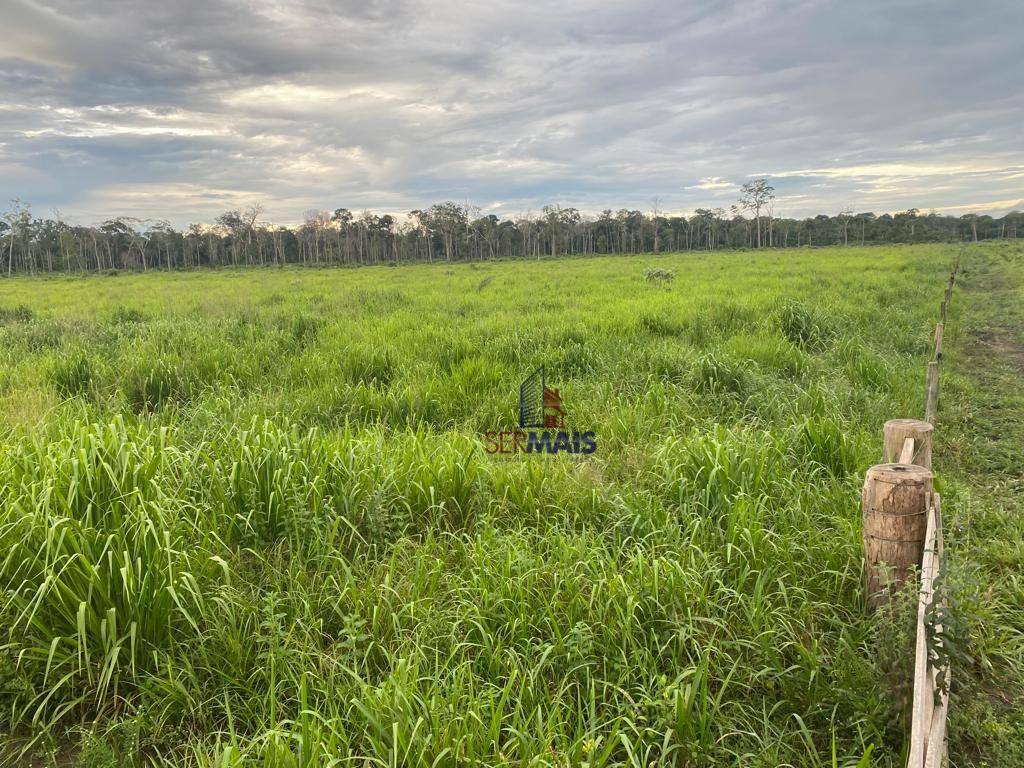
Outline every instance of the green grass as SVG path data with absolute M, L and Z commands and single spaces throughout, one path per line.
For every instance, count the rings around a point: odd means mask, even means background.
M 446 766 L 901 765 L 903 700 L 892 692 L 886 629 L 865 616 L 860 586 L 859 489 L 865 469 L 877 461 L 885 419 L 921 413 L 924 365 L 954 246 L 909 247 L 551 260 L 350 270 L 252 270 L 1 281 L 0 289 L 0 713 L 10 748 L 68 765 Z M 503 459 L 485 455 L 482 431 L 515 428 L 519 381 L 542 362 L 568 407 L 570 427 L 595 429 L 600 447 L 594 456 Z M 1002 615 L 974 661 L 1020 672 L 1019 625 Z M 962 445 L 949 453 L 953 508 L 985 487 L 966 457 L 985 453 Z M 1001 269 L 994 249 L 977 248 L 967 269 Z M 978 727 L 1013 727 L 1005 709 L 990 708 Z M 943 397 L 972 400 L 971 368 Z M 991 755 L 993 739 L 972 735 L 972 761 Z M 989 554 L 1019 561 L 1020 542 Z M 646 280 L 651 268 L 675 272 L 673 280 Z M 950 359 L 968 346 L 953 338 Z
M 1006 244 L 993 246 L 965 262 L 954 302 L 956 317 L 948 340 L 935 462 L 946 471 L 946 493 L 954 511 L 945 521 L 947 544 L 956 555 L 948 578 L 957 622 L 950 727 L 950 754 L 955 765 L 1024 766 L 1024 579 L 1020 576 L 1024 570 L 1024 249 Z

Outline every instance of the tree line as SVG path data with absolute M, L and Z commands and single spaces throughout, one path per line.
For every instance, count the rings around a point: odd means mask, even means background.
M 357 265 L 406 262 L 459 261 L 583 254 L 667 252 L 748 248 L 784 248 L 843 244 L 904 243 L 1014 238 L 1024 230 L 1024 212 L 1014 211 L 1000 218 L 971 214 L 956 217 L 911 209 L 895 214 L 846 211 L 800 219 L 774 215 L 775 193 L 766 178 L 744 184 L 738 202 L 729 208 L 699 208 L 690 216 L 662 214 L 656 200 L 650 211 L 622 209 L 588 217 L 573 207 L 545 206 L 540 213 L 503 219 L 468 205 L 445 201 L 411 213 L 403 220 L 366 211 L 358 215 L 345 208 L 308 212 L 299 227 L 276 226 L 264 220 L 261 204 L 223 213 L 213 224 L 193 224 L 181 231 L 164 221 L 120 216 L 89 227 L 65 222 L 58 213 L 49 218 L 35 218 L 29 205 L 16 200 L 0 218 L 0 274 L 167 269 L 248 265 Z

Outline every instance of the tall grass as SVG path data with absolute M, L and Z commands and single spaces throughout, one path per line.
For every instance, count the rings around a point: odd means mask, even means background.
M 85 765 L 298 766 L 589 765 L 893 765 L 901 762 L 897 704 L 882 696 L 885 680 L 861 606 L 857 490 L 860 472 L 876 460 L 877 432 L 885 418 L 918 411 L 921 350 L 887 333 L 887 322 L 927 329 L 943 280 L 941 246 L 712 257 L 671 256 L 337 271 L 187 273 L 0 283 L 0 342 L 0 710 L 13 752 L 48 752 Z M 593 457 L 500 459 L 485 455 L 480 432 L 516 427 L 518 382 L 542 362 L 567 403 L 571 428 L 594 429 L 601 447 Z M 915 286 L 896 307 L 875 298 L 894 283 Z M 855 273 L 860 287 L 819 291 L 821 280 Z M 674 270 L 686 279 L 649 282 L 648 269 Z

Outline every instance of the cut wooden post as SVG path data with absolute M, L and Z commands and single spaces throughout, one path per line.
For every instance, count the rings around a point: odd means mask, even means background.
M 933 682 L 934 678 L 929 667 L 929 656 L 925 618 L 933 597 L 933 583 L 938 571 L 938 560 L 935 548 L 936 514 L 929 494 L 927 524 L 925 538 L 927 545 L 923 552 L 918 602 L 912 713 L 910 750 L 907 764 L 908 768 L 923 768 L 925 761 L 935 707 Z
M 913 456 L 915 449 L 915 440 L 911 437 L 907 437 L 904 441 L 897 463 L 904 464 L 913 464 Z
M 914 419 L 894 419 L 886 422 L 883 429 L 883 449 L 882 462 L 887 463 L 896 462 L 914 464 L 931 470 L 932 458 L 932 446 L 933 426 L 930 422 Z M 908 438 L 913 439 L 914 443 L 913 453 L 909 461 L 904 461 L 902 454 L 905 443 Z
M 886 463 L 877 465 L 868 470 L 862 492 L 862 530 L 865 559 L 865 585 L 868 608 L 873 610 L 885 601 L 889 595 L 901 588 L 912 571 L 921 565 L 926 531 L 929 499 L 932 492 L 932 472 L 921 466 Z
M 939 394 L 939 363 L 935 361 L 928 362 L 927 374 L 925 412 L 925 420 L 930 423 L 934 424 L 937 411 L 937 406 Z
M 936 683 L 940 672 L 944 673 L 944 684 L 940 692 L 939 701 L 933 708 L 932 720 L 928 728 L 928 732 L 924 764 L 925 768 L 941 768 L 945 757 L 946 748 L 945 739 L 949 700 L 950 669 L 946 666 L 940 670 L 929 659 L 929 670 L 930 684 L 933 696 L 938 687 Z M 939 494 L 934 493 L 931 514 L 934 519 L 934 541 L 930 543 L 933 551 L 933 564 L 930 587 L 934 588 L 934 583 L 942 568 L 943 546 L 941 502 Z M 934 627 L 934 637 L 941 644 L 943 626 L 937 622 Z M 944 605 L 944 599 L 940 596 L 940 604 Z M 934 590 L 931 598 L 935 600 Z M 923 628 L 919 625 L 918 632 Z
M 944 331 L 944 323 L 941 322 L 936 325 L 935 338 L 935 354 L 934 359 L 939 362 L 941 362 Z
M 946 724 L 948 713 L 948 693 L 943 692 L 941 696 L 941 702 L 933 709 L 933 720 L 929 730 L 928 740 L 925 750 L 925 768 L 942 768 L 945 761 L 946 744 L 945 746 Z

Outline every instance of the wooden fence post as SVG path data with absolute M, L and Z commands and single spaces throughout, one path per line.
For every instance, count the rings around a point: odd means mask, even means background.
M 909 768 L 923 768 L 929 729 L 931 724 L 934 701 L 934 693 L 928 667 L 928 657 L 927 636 L 924 624 L 927 609 L 933 597 L 932 583 L 934 578 L 936 561 L 934 548 L 924 550 L 921 569 L 917 616 L 917 627 L 915 647 L 915 665 L 911 719 L 911 741 L 907 764 Z M 929 514 L 927 520 L 926 540 L 934 543 L 935 529 L 935 515 Z
M 925 420 L 930 423 L 934 424 L 937 411 L 937 406 L 939 394 L 939 363 L 935 361 L 928 362 L 927 375 L 925 413 Z
M 932 492 L 933 478 L 930 469 L 914 465 L 886 463 L 873 466 L 868 470 L 862 492 L 862 524 L 865 559 L 865 584 L 868 606 L 872 611 L 885 601 L 889 595 L 901 588 L 911 573 L 921 565 L 926 532 L 929 501 Z
M 869 610 L 874 610 L 904 585 L 910 575 L 920 568 L 911 732 L 907 768 L 940 768 L 945 759 L 949 669 L 939 670 L 931 657 L 929 642 L 942 643 L 942 627 L 938 622 L 931 628 L 926 621 L 928 612 L 934 601 L 944 601 L 934 588 L 940 573 L 943 550 L 940 496 L 934 493 L 931 466 L 932 439 L 937 411 L 944 328 L 963 251 L 961 247 L 949 276 L 940 310 L 940 322 L 936 325 L 934 359 L 928 363 L 925 397 L 925 420 L 896 419 L 886 422 L 883 433 L 883 463 L 868 469 L 861 495 L 866 600 Z M 940 673 L 943 677 L 943 686 L 938 683 Z
M 932 459 L 932 445 L 933 425 L 926 421 L 911 419 L 894 419 L 886 422 L 883 429 L 883 448 L 882 463 L 900 463 L 913 464 L 930 470 Z M 903 450 L 906 439 L 913 439 L 913 448 L 909 459 L 904 462 Z

